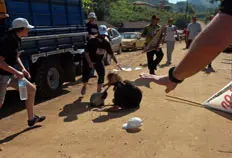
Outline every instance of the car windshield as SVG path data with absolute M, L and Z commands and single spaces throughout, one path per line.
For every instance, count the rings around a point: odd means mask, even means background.
M 137 37 L 137 35 L 133 33 L 124 33 L 123 35 L 122 33 L 122 38 L 125 39 L 136 39 Z

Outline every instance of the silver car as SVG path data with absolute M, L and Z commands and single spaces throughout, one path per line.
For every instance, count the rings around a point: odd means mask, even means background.
M 122 38 L 120 34 L 117 30 L 113 28 L 109 28 L 108 31 L 109 36 L 110 40 L 110 42 L 113 52 L 118 52 L 116 53 L 121 54 L 122 49 L 121 44 Z M 104 62 L 105 60 L 105 65 L 110 65 L 111 63 L 111 56 L 108 54 L 106 54 L 105 58 Z

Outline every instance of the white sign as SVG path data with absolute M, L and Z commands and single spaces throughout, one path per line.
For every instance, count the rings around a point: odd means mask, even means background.
M 204 106 L 219 110 L 230 113 L 232 113 L 232 82 L 231 82 L 223 88 L 218 92 L 202 104 L 204 105 Z

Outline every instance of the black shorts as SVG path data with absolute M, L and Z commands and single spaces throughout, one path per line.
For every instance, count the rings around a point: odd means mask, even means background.
M 232 15 L 232 0 L 222 0 L 220 8 L 220 10 L 222 13 L 226 13 L 227 14 Z

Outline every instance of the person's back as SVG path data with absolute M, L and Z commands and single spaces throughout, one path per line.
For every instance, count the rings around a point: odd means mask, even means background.
M 134 85 L 129 81 L 125 81 L 121 82 L 118 82 L 113 85 L 115 85 L 114 89 L 115 93 L 114 94 L 114 104 L 123 108 L 139 108 L 141 100 L 142 100 L 142 92 L 139 88 Z

